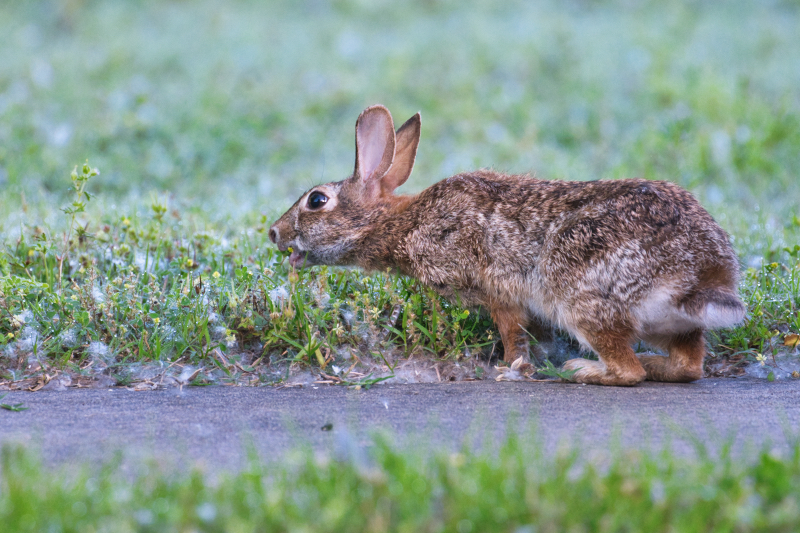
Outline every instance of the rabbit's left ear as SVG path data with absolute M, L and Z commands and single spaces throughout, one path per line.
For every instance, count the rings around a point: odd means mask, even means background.
M 398 129 L 395 135 L 396 141 L 394 161 L 386 174 L 381 179 L 381 189 L 383 194 L 392 194 L 394 190 L 406 181 L 412 172 L 419 142 L 421 125 L 421 118 L 420 113 L 416 113 Z
M 360 179 L 371 193 L 375 193 L 379 191 L 378 185 L 391 166 L 394 158 L 395 148 L 395 134 L 392 118 L 388 110 L 380 105 L 368 107 L 359 117 L 356 126 L 356 157 L 355 176 Z

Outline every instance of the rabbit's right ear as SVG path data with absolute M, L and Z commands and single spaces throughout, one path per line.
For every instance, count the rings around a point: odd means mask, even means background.
M 421 118 L 420 113 L 416 113 L 398 129 L 395 135 L 396 139 L 395 157 L 391 167 L 386 174 L 381 180 L 381 187 L 383 194 L 387 195 L 392 194 L 394 190 L 406 181 L 412 172 L 420 138 L 421 122 Z
M 368 107 L 359 117 L 356 126 L 356 162 L 354 176 L 363 182 L 370 196 L 380 195 L 380 182 L 391 166 L 394 158 L 395 148 L 395 133 L 391 115 L 387 109 L 380 105 Z

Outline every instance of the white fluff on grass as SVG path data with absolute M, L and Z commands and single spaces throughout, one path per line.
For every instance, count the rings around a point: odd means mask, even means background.
M 197 369 L 197 368 L 191 365 L 186 365 L 182 370 L 178 376 L 176 376 L 177 381 L 183 384 L 187 383 L 191 377 Z
M 314 286 L 311 290 L 313 297 L 317 303 L 321 307 L 326 307 L 329 302 L 331 298 L 327 291 L 324 291 Z
M 356 318 L 356 313 L 350 310 L 343 310 L 341 314 L 345 321 L 346 321 L 348 325 L 352 326 Z
M 174 340 L 176 337 L 176 331 L 174 327 L 167 325 L 161 325 L 159 328 L 160 333 L 163 340 L 170 341 Z
M 72 348 L 78 345 L 78 339 L 75 329 L 63 330 L 59 335 L 59 340 L 62 346 Z
M 12 325 L 16 328 L 20 328 L 26 324 L 30 324 L 34 322 L 34 316 L 30 310 L 25 310 L 20 313 L 12 316 Z
M 96 304 L 103 304 L 105 301 L 105 295 L 101 289 L 97 286 L 96 285 L 92 287 L 92 296 Z
M 100 341 L 92 341 L 86 350 L 92 359 L 107 364 L 113 360 L 114 356 L 110 351 L 108 345 Z
M 0 356 L 10 359 L 14 359 L 17 355 L 17 351 L 16 342 L 12 342 L 7 344 L 0 353 Z
M 20 336 L 20 340 L 17 344 L 18 349 L 25 351 L 31 351 L 38 347 L 40 336 L 39 332 L 32 327 L 28 326 L 23 329 L 23 330 Z
M 269 298 L 276 304 L 281 305 L 289 299 L 289 293 L 285 287 L 286 286 L 280 286 L 275 288 L 268 293 Z

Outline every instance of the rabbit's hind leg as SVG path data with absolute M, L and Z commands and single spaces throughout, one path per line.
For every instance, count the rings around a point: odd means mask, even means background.
M 662 344 L 668 349 L 669 357 L 653 355 L 640 355 L 639 359 L 647 373 L 647 380 L 666 382 L 690 382 L 703 378 L 703 360 L 706 353 L 703 329 L 696 329 L 689 332 L 676 335 Z
M 573 359 L 566 362 L 563 366 L 564 370 L 577 370 L 572 377 L 573 381 L 581 383 L 617 386 L 633 386 L 644 380 L 646 376 L 646 372 L 637 358 L 630 344 L 631 337 L 628 333 L 612 332 L 602 332 L 585 336 L 599 356 L 600 361 L 593 361 L 585 359 Z

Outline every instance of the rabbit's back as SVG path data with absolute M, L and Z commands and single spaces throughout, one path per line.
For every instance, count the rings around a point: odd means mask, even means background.
M 705 318 L 706 307 L 694 301 L 704 290 L 719 300 L 719 291 L 735 295 L 739 263 L 725 233 L 690 193 L 671 183 L 636 179 L 586 182 L 547 181 L 480 171 L 445 179 L 423 192 L 415 203 L 413 229 L 402 244 L 403 254 L 409 258 L 410 273 L 444 292 L 454 292 L 471 303 L 491 305 L 493 301 L 518 304 L 568 330 L 581 340 L 581 331 L 599 330 L 611 324 L 626 324 L 646 336 L 695 327 Z

